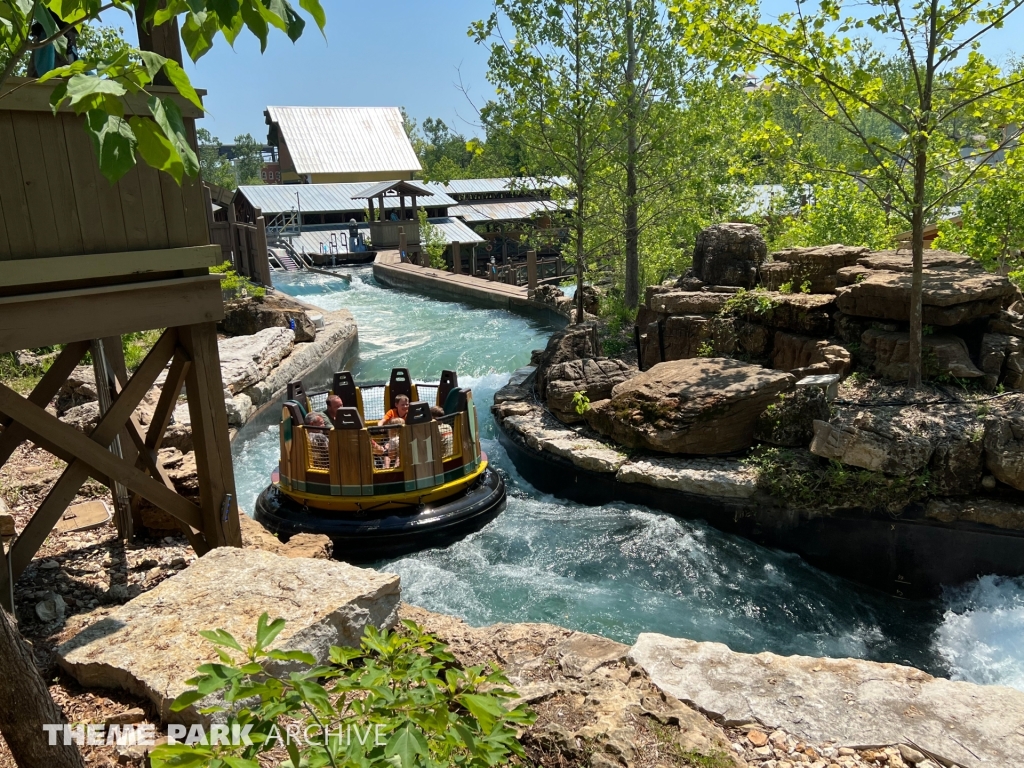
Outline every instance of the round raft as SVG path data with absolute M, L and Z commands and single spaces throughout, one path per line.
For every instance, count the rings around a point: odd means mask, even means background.
M 299 533 L 322 533 L 333 539 L 335 556 L 351 562 L 370 562 L 432 547 L 445 546 L 484 526 L 505 508 L 505 487 L 501 476 L 491 468 L 480 447 L 477 416 L 471 390 L 458 388 L 456 373 L 446 370 L 437 384 L 413 383 L 406 369 L 394 369 L 389 382 L 356 386 L 349 372 L 335 373 L 331 391 L 306 393 L 300 381 L 289 384 L 280 424 L 281 460 L 273 481 L 258 497 L 254 518 L 284 539 Z M 327 412 L 327 398 L 332 393 L 342 399 L 331 426 L 321 427 L 305 423 L 309 411 Z M 411 400 L 404 424 L 382 424 L 386 412 L 402 394 Z

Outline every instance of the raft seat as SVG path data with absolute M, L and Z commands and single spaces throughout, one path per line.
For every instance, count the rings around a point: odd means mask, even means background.
M 295 402 L 301 405 L 304 411 L 304 415 L 312 410 L 318 410 L 311 405 L 310 400 L 303 386 L 301 379 L 297 379 L 287 383 L 286 400 Z
M 436 394 L 435 405 L 443 408 L 451 390 L 459 386 L 456 371 L 442 370 Z
M 413 382 L 408 370 L 404 368 L 394 368 L 391 373 L 389 381 L 385 386 L 384 397 L 384 412 L 394 407 L 395 398 L 400 395 L 406 395 L 411 402 L 419 400 L 417 385 Z

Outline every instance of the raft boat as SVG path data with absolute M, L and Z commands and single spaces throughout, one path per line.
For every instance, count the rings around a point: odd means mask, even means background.
M 333 540 L 335 557 L 352 562 L 370 562 L 451 543 L 484 526 L 506 507 L 503 478 L 489 466 L 486 454 L 481 451 L 477 415 L 471 390 L 459 388 L 455 371 L 444 371 L 436 384 L 413 382 L 406 368 L 393 369 L 389 382 L 357 386 L 348 371 L 335 373 L 330 391 L 305 393 L 301 381 L 290 382 L 280 421 L 280 462 L 270 485 L 257 497 L 254 518 L 285 540 L 298 533 L 326 534 Z M 343 400 L 332 427 L 317 427 L 304 424 L 308 411 L 325 411 L 327 396 L 332 392 Z M 412 401 L 404 425 L 382 426 L 380 422 L 399 394 Z M 445 415 L 433 418 L 430 405 L 441 406 Z

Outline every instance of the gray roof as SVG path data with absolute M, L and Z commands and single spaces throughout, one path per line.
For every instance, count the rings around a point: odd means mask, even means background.
M 239 187 L 236 193 L 243 196 L 253 206 L 260 209 L 265 216 L 294 210 L 299 206 L 304 213 L 333 212 L 361 212 L 367 208 L 366 201 L 352 197 L 368 188 L 366 182 L 349 183 L 294 185 L 260 185 Z M 440 208 L 456 206 L 458 202 L 441 192 L 417 198 L 417 203 L 422 207 Z M 400 202 L 398 198 L 385 197 L 385 209 L 400 208 Z
M 528 177 L 514 178 L 504 177 L 502 178 L 465 179 L 454 179 L 443 185 L 444 191 L 450 194 L 474 194 L 507 193 L 513 190 L 522 191 L 541 190 L 555 188 L 567 188 L 570 184 L 568 177 Z
M 338 254 L 345 254 L 349 253 L 347 242 L 349 229 L 349 225 L 331 225 L 333 226 L 314 229 L 303 227 L 301 234 L 290 238 L 291 246 L 300 252 L 308 254 L 331 253 L 330 246 L 332 234 L 334 236 Z M 370 224 L 362 223 L 357 225 L 361 234 L 368 236 Z M 327 246 L 327 251 L 323 250 L 323 246 Z
M 396 107 L 283 107 L 269 106 L 266 111 L 269 121 L 277 124 L 297 172 L 301 174 L 324 173 L 367 173 L 412 172 L 421 170 L 419 160 L 405 132 L 401 111 Z
M 414 194 L 418 196 L 428 196 L 433 194 L 433 190 L 429 189 L 421 183 L 402 180 L 397 180 L 393 181 L 385 181 L 376 183 L 367 187 L 354 196 L 355 199 L 364 199 L 374 197 L 393 190 L 407 196 Z
M 435 226 L 448 243 L 457 242 L 461 244 L 472 244 L 485 242 L 485 239 L 478 234 L 459 219 L 450 216 L 448 217 L 431 217 L 427 221 Z
M 456 216 L 463 219 L 468 223 L 478 223 L 490 221 L 512 221 L 529 219 L 541 212 L 550 212 L 562 210 L 566 207 L 552 200 L 524 200 L 520 201 L 506 201 L 463 203 L 449 208 L 448 212 L 450 216 Z

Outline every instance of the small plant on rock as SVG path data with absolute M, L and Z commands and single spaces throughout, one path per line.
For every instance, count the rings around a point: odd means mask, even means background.
M 261 300 L 266 294 L 266 289 L 253 283 L 247 278 L 233 271 L 231 261 L 226 261 L 218 266 L 209 268 L 211 273 L 222 275 L 221 282 L 221 289 L 227 298 L 234 298 L 250 296 Z
M 778 289 L 779 292 L 785 294 L 793 294 L 793 281 L 789 280 L 781 284 Z
M 577 415 L 581 416 L 591 408 L 589 397 L 583 392 L 577 391 L 573 393 L 572 402 L 573 407 Z
M 801 283 L 800 288 L 800 292 L 804 294 L 811 294 L 811 282 L 808 280 Z
M 172 744 L 156 747 L 149 757 L 153 768 L 199 767 L 218 768 L 260 768 L 268 757 L 283 768 L 359 766 L 366 768 L 432 768 L 451 765 L 478 768 L 503 765 L 526 754 L 517 739 L 516 726 L 532 724 L 536 716 L 523 705 L 510 708 L 507 703 L 519 696 L 507 687 L 508 681 L 496 667 L 486 671 L 482 665 L 462 668 L 443 643 L 412 622 L 403 622 L 404 630 L 392 632 L 368 627 L 359 648 L 330 647 L 330 662 L 321 665 L 305 651 L 272 650 L 268 647 L 286 625 L 283 619 L 270 620 L 265 612 L 258 621 L 255 645 L 245 648 L 224 629 L 200 633 L 216 646 L 221 663 L 201 665 L 190 684 L 197 686 L 176 698 L 171 710 L 180 711 L 216 693 L 224 703 L 199 710 L 226 723 L 227 733 L 246 733 L 248 739 L 207 739 L 195 744 Z
M 699 346 L 697 352 L 698 357 L 706 358 L 715 357 L 715 350 L 712 344 L 707 341 L 703 341 Z

